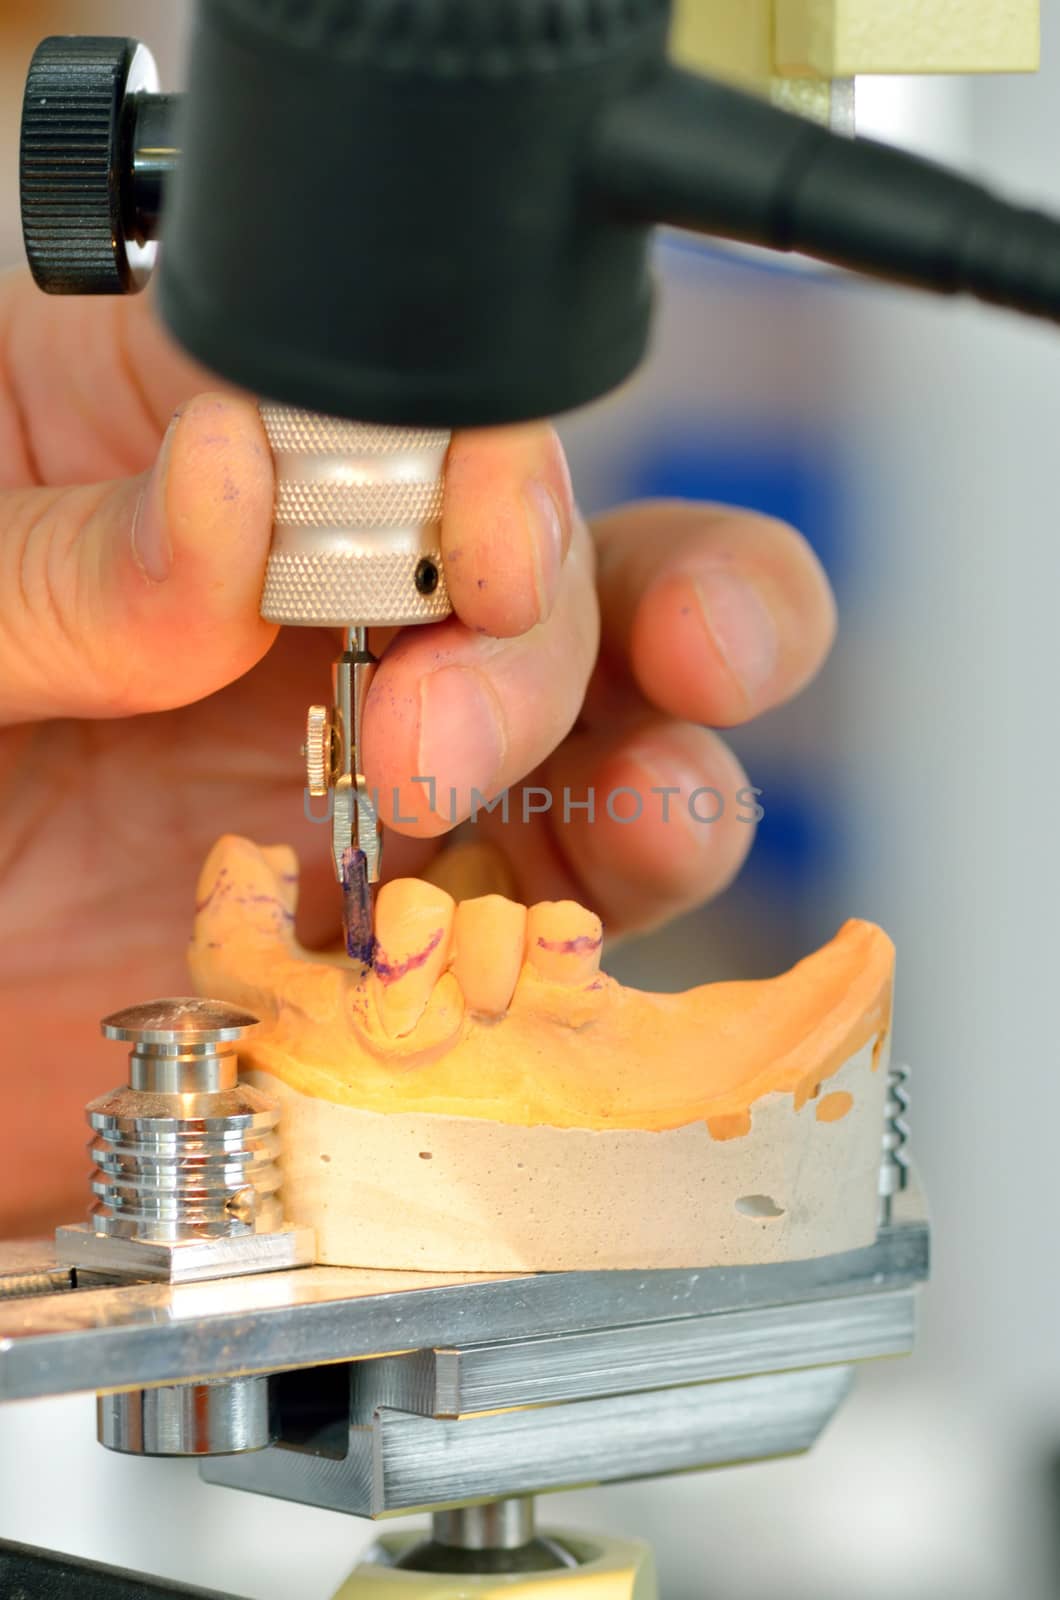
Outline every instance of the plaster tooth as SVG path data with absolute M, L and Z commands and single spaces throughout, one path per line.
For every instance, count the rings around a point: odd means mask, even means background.
M 270 947 L 285 951 L 292 948 L 294 937 L 294 914 L 298 889 L 297 856 L 289 846 L 260 847 L 248 840 L 234 836 L 223 836 L 210 851 L 198 880 L 195 911 L 194 942 L 208 948 L 222 947 L 232 940 L 237 948 L 249 943 L 259 952 Z
M 460 985 L 468 1010 L 487 1016 L 501 1016 L 508 1008 L 523 964 L 526 940 L 527 908 L 497 894 L 489 894 L 460 902 L 456 907 L 452 941 L 451 970 Z
M 528 965 L 543 979 L 567 986 L 581 986 L 591 982 L 599 971 L 602 940 L 602 924 L 598 917 L 573 901 L 540 902 L 528 909 L 526 940 Z
M 293 917 L 297 904 L 299 888 L 299 863 L 294 850 L 288 845 L 262 846 L 261 853 L 270 870 L 274 892 L 281 907 Z
M 388 1036 L 396 1039 L 410 1033 L 423 1015 L 436 984 L 448 966 L 455 907 L 452 897 L 441 889 L 417 879 L 397 879 L 385 884 L 378 894 L 375 911 L 376 952 L 370 981 L 380 1022 Z

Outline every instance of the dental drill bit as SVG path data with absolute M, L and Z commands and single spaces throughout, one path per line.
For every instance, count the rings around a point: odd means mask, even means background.
M 343 893 L 343 920 L 350 959 L 371 961 L 372 886 L 380 880 L 382 846 L 378 798 L 370 793 L 364 776 L 363 721 L 365 705 L 377 661 L 368 646 L 368 628 L 405 626 L 441 620 L 450 613 L 440 542 L 444 463 L 450 436 L 447 431 L 368 425 L 273 403 L 261 403 L 260 412 L 277 467 L 274 530 L 260 611 L 266 620 L 297 626 L 338 626 L 345 631 L 345 644 L 332 669 L 332 705 L 313 704 L 308 711 L 304 749 L 309 796 L 329 798 L 330 846 L 334 873 Z

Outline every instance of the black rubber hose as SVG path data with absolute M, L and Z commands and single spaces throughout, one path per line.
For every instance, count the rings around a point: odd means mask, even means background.
M 965 293 L 1039 317 L 1060 319 L 1060 222 L 1040 212 L 1006 203 L 973 181 L 919 157 L 868 139 L 844 138 L 748 93 L 669 67 L 642 89 L 606 112 L 598 125 L 589 160 L 590 185 L 597 199 L 632 222 L 655 221 L 781 250 L 796 251 L 862 272 L 948 294 Z

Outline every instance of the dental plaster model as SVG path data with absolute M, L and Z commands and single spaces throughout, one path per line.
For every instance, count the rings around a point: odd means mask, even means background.
M 651 995 L 624 988 L 599 971 L 601 924 L 572 901 L 523 907 L 493 893 L 460 901 L 425 880 L 392 880 L 377 895 L 373 968 L 300 950 L 293 935 L 298 866 L 293 851 L 226 836 L 214 847 L 202 871 L 189 965 L 199 991 L 246 1006 L 262 1019 L 243 1058 L 252 1080 L 281 1099 L 286 1215 L 317 1230 L 318 1261 L 355 1266 L 468 1272 L 702 1266 L 797 1259 L 863 1246 L 875 1236 L 893 959 L 887 935 L 870 923 L 849 921 L 829 944 L 774 980 L 709 985 L 678 995 Z

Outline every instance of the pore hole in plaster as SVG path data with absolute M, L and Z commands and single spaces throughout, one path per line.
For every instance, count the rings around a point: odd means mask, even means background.
M 778 1206 L 770 1196 L 761 1194 L 752 1194 L 739 1197 L 735 1202 L 735 1209 L 739 1214 L 757 1219 L 776 1219 L 784 1215 L 784 1208 Z

